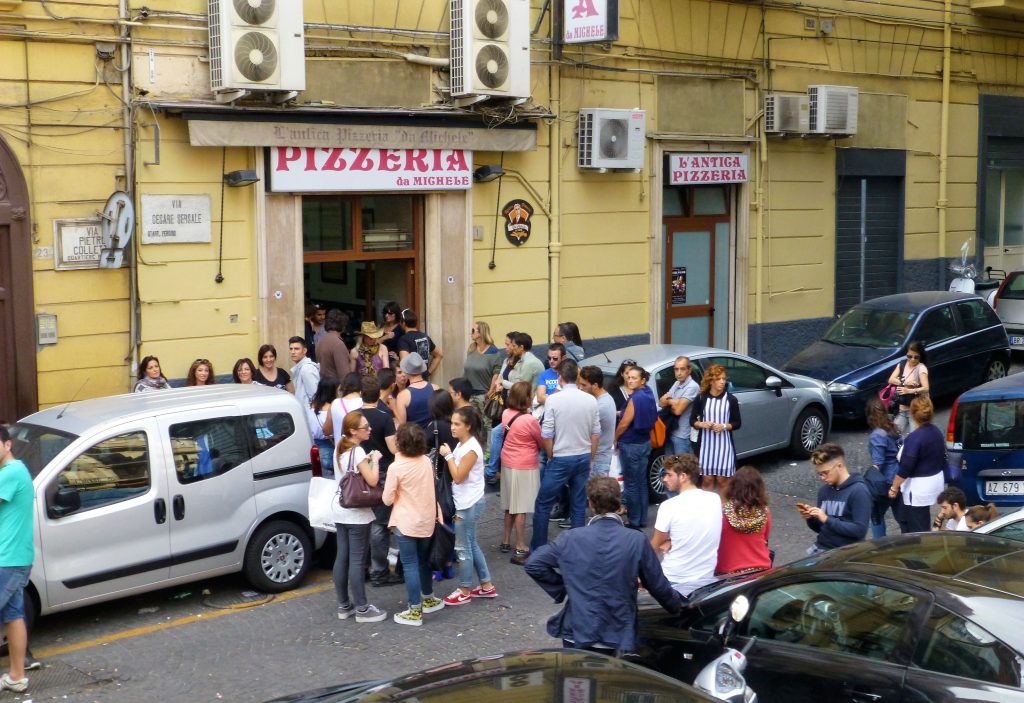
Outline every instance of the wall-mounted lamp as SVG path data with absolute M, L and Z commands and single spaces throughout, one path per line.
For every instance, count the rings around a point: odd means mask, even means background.
M 543 213 L 550 218 L 551 214 L 544 199 L 528 181 L 524 178 L 522 174 L 514 169 L 492 164 L 493 165 L 482 165 L 476 168 L 473 173 L 473 179 L 475 183 L 487 183 L 509 175 L 519 182 L 527 191 L 534 200 L 535 206 Z
M 237 170 L 224 174 L 224 180 L 227 185 L 231 187 L 242 187 L 251 185 L 256 183 L 260 180 L 255 170 L 250 169 L 248 170 Z
M 500 178 L 505 175 L 505 171 L 501 166 L 495 165 L 483 165 L 475 169 L 473 175 L 474 182 L 481 183 L 489 182 Z

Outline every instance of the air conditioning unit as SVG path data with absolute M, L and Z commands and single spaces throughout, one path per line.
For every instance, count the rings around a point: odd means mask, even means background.
M 857 131 L 858 105 L 858 88 L 848 86 L 812 85 L 808 87 L 809 111 L 809 133 L 814 134 L 841 135 L 854 135 Z
M 764 130 L 766 134 L 800 134 L 809 132 L 809 100 L 808 95 L 771 93 L 765 96 L 764 113 Z
M 450 0 L 450 57 L 451 95 L 456 98 L 476 95 L 506 98 L 522 99 L 530 97 L 530 0 Z
M 607 109 L 603 108 L 582 108 L 579 113 L 577 129 L 578 157 L 578 167 L 582 169 L 629 169 L 638 170 L 643 169 L 646 139 L 646 115 L 644 110 Z
M 211 82 L 212 91 L 217 94 L 234 93 L 231 100 L 249 91 L 297 92 L 305 89 L 305 60 L 303 6 L 302 0 L 209 0 L 208 6 Z

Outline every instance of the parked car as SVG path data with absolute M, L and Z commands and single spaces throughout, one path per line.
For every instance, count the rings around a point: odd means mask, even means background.
M 1024 269 L 1019 269 L 1008 273 L 997 289 L 988 299 L 1003 324 L 1009 339 L 1010 347 L 1015 350 L 1024 351 Z
M 711 364 L 720 364 L 726 367 L 731 392 L 735 394 L 740 406 L 742 427 L 733 434 L 738 459 L 776 449 L 789 447 L 797 457 L 806 458 L 814 448 L 826 440 L 832 417 L 831 398 L 823 383 L 794 374 L 784 373 L 750 357 L 734 352 L 714 348 L 679 345 L 638 345 L 619 349 L 587 358 L 580 365 L 596 365 L 604 372 L 606 389 L 613 389 L 615 372 L 624 360 L 631 360 L 651 373 L 649 385 L 657 398 L 666 393 L 675 381 L 673 366 L 676 358 L 681 355 L 690 358 L 693 379 L 699 383 L 705 369 Z M 664 499 L 665 492 L 661 476 L 664 453 L 663 448 L 652 452 L 649 470 L 649 486 L 652 500 Z
M 985 301 L 975 295 L 935 291 L 899 294 L 881 297 L 854 306 L 835 321 L 821 339 L 794 356 L 783 365 L 783 370 L 826 381 L 831 394 L 836 417 L 854 420 L 864 419 L 866 401 L 886 385 L 893 370 L 905 356 L 909 342 L 918 341 L 925 343 L 929 383 L 932 397 L 950 394 L 1006 375 L 1010 364 L 1009 341 L 998 317 Z
M 1012 512 L 1002 514 L 998 518 L 975 529 L 973 532 L 977 534 L 988 534 L 1007 539 L 1011 539 L 1024 542 L 1024 509 L 1020 509 Z
M 300 584 L 325 534 L 310 528 L 307 516 L 310 441 L 303 408 L 292 394 L 263 386 L 231 384 L 124 395 L 75 402 L 37 412 L 12 425 L 13 454 L 29 467 L 35 490 L 35 559 L 27 592 L 28 621 L 38 614 L 51 613 L 241 570 L 256 589 L 267 592 L 285 591 Z
M 788 703 L 792 701 L 871 701 L 877 703 L 951 703 L 955 701 L 1024 702 L 1024 553 L 1019 542 L 964 531 L 886 537 L 815 555 L 758 576 L 737 577 L 706 588 L 676 617 L 656 607 L 644 607 L 640 614 L 640 663 L 687 682 L 709 661 L 721 653 L 721 640 L 715 635 L 733 600 L 742 593 L 753 603 L 747 616 L 735 629 L 731 645 L 738 648 L 757 637 L 747 654 L 745 677 L 761 703 Z
M 965 492 L 969 504 L 992 502 L 998 506 L 1024 506 L 1024 374 L 1015 374 L 977 387 L 960 395 L 951 409 L 947 432 L 947 454 L 950 463 L 961 468 L 961 477 L 954 482 Z
M 570 649 L 540 649 L 514 652 L 450 663 L 389 680 L 359 682 L 314 690 L 273 699 L 266 703 L 364 703 L 392 701 L 419 701 L 423 703 L 448 703 L 452 701 L 490 701 L 494 703 L 529 701 L 562 701 L 566 702 L 617 701 L 691 703 L 712 703 L 716 700 L 679 681 L 626 661 L 597 653 Z

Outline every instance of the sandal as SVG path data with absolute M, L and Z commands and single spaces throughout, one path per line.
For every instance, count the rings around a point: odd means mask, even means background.
M 507 553 L 511 551 L 511 545 L 508 543 L 500 543 L 499 548 L 500 552 L 505 553 Z
M 510 563 L 517 565 L 524 565 L 530 553 L 528 549 L 524 550 L 516 549 L 515 551 L 515 555 L 510 559 Z

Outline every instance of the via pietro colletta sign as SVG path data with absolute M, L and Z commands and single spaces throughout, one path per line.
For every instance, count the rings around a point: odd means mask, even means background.
M 472 187 L 472 152 L 459 149 L 396 149 L 350 148 L 274 147 L 269 150 L 270 189 L 275 192 L 413 191 L 462 190 Z

